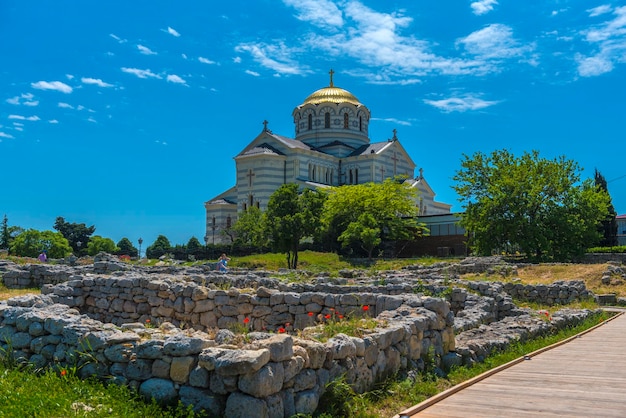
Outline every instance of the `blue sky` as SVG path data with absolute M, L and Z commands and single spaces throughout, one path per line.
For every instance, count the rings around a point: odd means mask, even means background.
M 96 226 L 96 234 L 117 240 L 144 238 L 144 248 L 162 234 L 178 245 L 204 236 L 204 202 L 235 184 L 234 156 L 261 132 L 265 118 L 273 132 L 293 138 L 294 128 L 291 113 L 311 92 L 328 85 L 328 70 L 335 69 L 334 85 L 347 89 L 371 110 L 370 136 L 374 143 L 391 138 L 393 129 L 441 200 L 462 209 L 450 185 L 463 155 L 505 148 L 517 154 L 536 149 L 547 159 L 563 155 L 584 167 L 583 177 L 592 177 L 595 167 L 606 177 L 616 211 L 626 214 L 626 102 L 626 6 L 625 2 L 549 0 L 544 1 L 480 0 L 395 1 L 269 0 L 241 1 L 60 1 L 4 0 L 0 3 L 0 161 L 4 179 L 0 193 L 0 216 L 7 214 L 10 225 L 42 230 L 51 229 L 56 217 Z

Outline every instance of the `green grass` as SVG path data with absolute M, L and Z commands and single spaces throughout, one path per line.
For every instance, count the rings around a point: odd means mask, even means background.
M 324 253 L 306 250 L 298 253 L 298 270 L 305 270 L 314 273 L 330 273 L 331 277 L 336 277 L 339 271 L 343 269 L 360 269 L 373 272 L 398 269 L 409 265 L 422 264 L 429 265 L 439 261 L 459 261 L 455 259 L 439 259 L 431 257 L 415 258 L 389 259 L 375 259 L 371 260 L 363 259 L 352 259 L 340 256 L 334 253 Z M 269 270 L 287 269 L 286 255 L 281 253 L 267 253 L 265 254 L 258 254 L 240 257 L 233 257 L 228 266 L 239 268 L 249 268 Z
M 177 418 L 197 416 L 191 410 L 180 405 L 174 407 L 164 408 L 154 402 L 150 403 L 143 401 L 137 394 L 126 387 L 113 384 L 107 386 L 95 380 L 84 381 L 70 375 L 63 376 L 52 370 L 37 374 L 32 371 L 15 368 L 8 368 L 4 365 L 0 365 L 0 417 L 14 418 L 29 417 L 45 418 L 50 417 L 152 417 Z
M 390 417 L 443 391 L 494 368 L 545 347 L 568 338 L 592 327 L 611 316 L 610 313 L 603 312 L 598 315 L 589 318 L 577 326 L 562 330 L 552 335 L 514 344 L 504 351 L 490 356 L 482 363 L 476 364 L 472 367 L 463 367 L 457 368 L 450 372 L 446 378 L 437 377 L 430 373 L 423 374 L 417 381 L 406 379 L 389 379 L 380 383 L 375 390 L 362 394 L 357 394 L 342 380 L 330 383 L 328 387 L 317 416 L 325 418 L 336 417 L 361 418 L 372 418 L 386 416 Z

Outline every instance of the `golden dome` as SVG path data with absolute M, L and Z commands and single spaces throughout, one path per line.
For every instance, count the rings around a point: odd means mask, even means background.
M 346 90 L 334 86 L 330 86 L 318 90 L 306 98 L 303 104 L 311 104 L 316 105 L 322 103 L 348 103 L 359 106 L 361 104 L 357 98 L 353 94 Z
M 333 79 L 334 70 L 330 69 L 330 86 L 317 90 L 306 98 L 303 105 L 310 104 L 316 105 L 322 103 L 349 103 L 357 106 L 362 105 L 354 95 L 348 91 L 334 86 Z

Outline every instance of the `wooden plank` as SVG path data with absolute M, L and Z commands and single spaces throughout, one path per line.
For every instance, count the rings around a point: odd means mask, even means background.
M 620 316 L 579 337 L 533 356 L 530 361 L 514 361 L 495 373 L 491 373 L 448 391 L 442 396 L 437 396 L 405 411 L 403 416 L 430 418 L 435 417 L 588 417 L 626 417 L 626 356 L 623 351 L 626 346 L 626 314 Z

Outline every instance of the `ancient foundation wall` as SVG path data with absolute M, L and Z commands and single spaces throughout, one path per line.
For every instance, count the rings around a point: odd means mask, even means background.
M 424 370 L 425 362 L 437 362 L 456 347 L 452 327 L 454 318 L 446 301 L 431 297 L 360 294 L 287 293 L 261 288 L 249 293 L 238 289 L 211 290 L 193 282 L 139 278 L 89 277 L 71 280 L 56 286 L 43 286 L 42 295 L 16 298 L 0 304 L 0 340 L 4 351 L 37 365 L 77 366 L 81 376 L 96 375 L 136 387 L 143 395 L 165 401 L 178 399 L 220 416 L 237 417 L 241 416 L 278 417 L 314 413 L 328 382 L 342 376 L 359 392 L 371 389 L 374 383 L 404 369 Z M 303 330 L 329 320 L 340 322 L 340 317 L 372 316 L 380 325 L 360 338 L 339 334 L 324 343 L 299 337 Z M 227 328 L 238 330 L 244 334 L 236 335 Z

